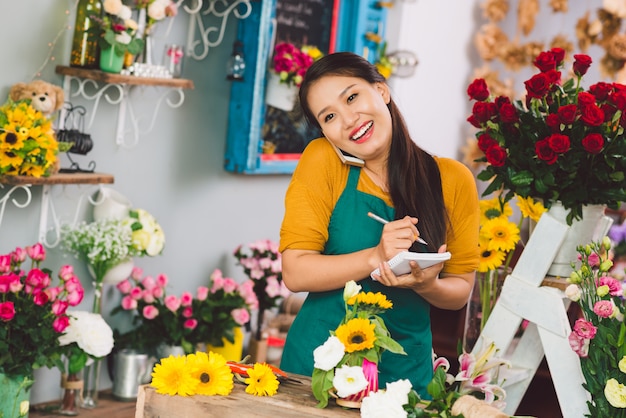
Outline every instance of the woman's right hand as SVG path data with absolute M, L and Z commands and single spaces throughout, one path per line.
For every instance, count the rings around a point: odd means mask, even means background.
M 390 222 L 384 225 L 380 241 L 377 247 L 377 251 L 381 262 L 389 260 L 402 251 L 408 251 L 411 246 L 418 236 L 418 231 L 416 226 L 418 219 L 414 217 L 406 216 L 404 218 Z

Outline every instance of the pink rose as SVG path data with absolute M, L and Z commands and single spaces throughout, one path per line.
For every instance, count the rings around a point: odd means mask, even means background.
M 142 298 L 145 303 L 150 304 L 154 303 L 155 299 L 155 298 L 151 290 L 145 289 L 142 293 Z
M 572 332 L 568 337 L 568 341 L 572 349 L 578 356 L 583 358 L 588 356 L 588 352 L 590 341 L 591 340 L 580 337 L 576 332 Z
M 7 293 L 12 290 L 11 289 L 11 285 L 16 282 L 20 282 L 19 276 L 17 274 L 11 273 L 12 274 L 4 275 L 0 275 L 0 294 L 3 293 Z
M 133 310 L 137 308 L 138 304 L 137 300 L 136 300 L 131 297 L 127 295 L 123 297 L 121 301 L 121 305 L 124 310 Z
M 58 274 L 60 278 L 64 281 L 65 281 L 74 276 L 74 270 L 72 265 L 63 265 L 59 270 Z
M 155 318 L 159 313 L 158 309 L 154 306 L 152 305 L 148 305 L 143 308 L 143 309 L 142 313 L 144 318 L 145 318 L 150 320 Z
M 170 311 L 175 312 L 178 310 L 181 304 L 181 301 L 177 296 L 173 295 L 167 295 L 164 301 L 166 306 Z
M 144 288 L 144 289 L 149 290 L 153 289 L 157 284 L 156 285 L 156 280 L 151 276 L 146 276 L 141 282 L 141 283 Z
M 588 321 L 583 318 L 576 319 L 574 326 L 574 330 L 580 337 L 588 339 L 592 339 L 596 336 L 597 329 L 592 323 Z
M 49 276 L 41 270 L 37 268 L 32 268 L 28 273 L 25 282 L 27 289 L 39 289 L 44 288 L 48 286 L 50 282 Z M 32 291 L 27 291 L 28 293 L 32 293 Z
M 168 282 L 169 281 L 167 276 L 164 274 L 159 274 L 157 277 L 157 285 L 163 288 L 167 286 Z
M 613 311 L 613 305 L 611 301 L 605 300 L 601 300 L 597 302 L 593 305 L 593 310 L 595 314 L 602 318 L 608 318 L 612 315 Z
M 191 318 L 193 315 L 193 310 L 191 307 L 187 306 L 188 307 L 184 307 L 184 308 L 182 311 L 182 316 L 186 318 Z
M 132 289 L 132 285 L 129 279 L 124 279 L 116 285 L 117 289 L 124 295 L 128 294 L 131 290 Z
M 64 315 L 67 310 L 69 303 L 66 301 L 56 300 L 52 305 L 52 312 L 57 316 Z
M 231 315 L 233 319 L 236 323 L 240 325 L 244 325 L 249 322 L 250 318 L 250 315 L 247 309 L 241 308 L 237 309 L 234 309 L 231 313 Z
M 197 290 L 197 298 L 199 301 L 203 301 L 207 299 L 209 291 L 208 287 L 204 286 L 200 286 Z
M 51 301 L 55 301 L 59 295 L 63 290 L 62 288 L 58 287 L 50 287 L 48 288 L 43 290 L 48 296 L 49 300 Z
M 195 329 L 198 323 L 199 322 L 195 319 L 186 319 L 184 323 L 184 328 L 192 330 Z
M 15 315 L 15 310 L 14 303 L 10 301 L 6 301 L 8 302 L 1 302 L 0 305 L 0 320 L 7 322 L 11 320 L 12 320 Z
M 39 290 L 36 290 L 33 295 L 33 303 L 38 306 L 42 306 L 48 303 L 49 299 L 48 295 L 43 291 Z
M 70 292 L 74 292 L 78 290 L 76 289 L 83 289 L 82 285 L 80 281 L 77 276 L 73 276 L 64 282 L 64 287 L 65 291 Z
M 232 293 L 237 290 L 238 286 L 237 282 L 231 278 L 226 278 L 224 279 L 223 288 L 225 293 Z
M 66 299 L 68 302 L 70 306 L 78 306 L 82 301 L 84 297 L 84 289 L 81 287 L 79 287 L 74 290 L 70 292 L 68 292 Z
M 27 252 L 26 254 L 26 250 L 20 247 L 16 247 L 17 248 L 11 253 L 11 257 L 13 262 L 18 264 L 23 262 L 26 258 Z
M 193 301 L 193 296 L 191 293 L 187 292 L 183 292 L 181 296 L 180 302 L 181 306 L 186 307 L 191 306 L 191 305 Z
M 46 253 L 45 249 L 41 243 L 34 244 L 36 245 L 26 247 L 26 251 L 29 257 L 34 261 L 41 261 L 45 260 Z
M 277 279 L 276 276 L 271 276 L 267 278 L 267 284 L 265 290 L 266 294 L 271 298 L 273 298 L 279 296 L 281 292 L 280 284 Z
M 140 267 L 136 267 L 136 266 L 132 269 L 131 274 L 131 278 L 135 279 L 136 280 L 140 280 L 143 275 L 143 271 Z
M 130 292 L 129 294 L 133 299 L 138 300 L 142 298 L 143 296 L 143 290 L 139 287 L 134 287 Z
M 4 255 L 0 255 L 0 273 L 7 273 L 10 271 L 11 267 L 11 256 L 10 254 L 6 254 Z
M 63 315 L 56 318 L 53 322 L 53 328 L 57 333 L 61 333 L 65 331 L 65 329 L 69 326 L 69 322 L 70 322 L 69 318 L 67 315 Z
M 153 297 L 158 299 L 162 298 L 165 293 L 164 288 L 157 286 L 156 287 L 152 289 L 152 295 L 155 296 Z
M 591 253 L 588 257 L 588 262 L 591 267 L 594 267 L 599 266 L 600 262 L 600 259 L 598 254 L 594 252 L 595 253 Z

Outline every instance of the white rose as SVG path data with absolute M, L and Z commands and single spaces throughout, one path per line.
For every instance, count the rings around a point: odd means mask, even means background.
M 123 4 L 121 0 L 104 0 L 103 5 L 104 11 L 109 14 L 116 16 L 120 13 L 120 11 L 123 6 Z
M 169 4 L 169 0 L 166 1 L 156 0 L 148 6 L 147 13 L 149 17 L 155 20 L 163 20 L 166 16 L 165 9 Z
M 113 332 L 109 325 L 105 322 L 101 315 L 84 311 L 70 311 L 68 314 L 70 318 L 70 323 L 66 331 L 59 339 L 60 345 L 67 345 L 75 342 L 84 352 L 93 357 L 99 358 L 104 357 L 110 353 L 114 345 Z
M 344 344 L 335 336 L 330 336 L 323 345 L 316 348 L 313 353 L 314 357 L 314 367 L 326 371 L 328 371 L 335 367 L 344 356 L 345 348 Z
M 581 295 L 581 291 L 578 285 L 574 284 L 570 284 L 565 290 L 565 296 L 571 300 L 575 302 L 579 302 Z
M 368 382 L 363 372 L 363 368 L 359 366 L 347 366 L 345 365 L 335 370 L 335 375 L 333 379 L 333 385 L 337 392 L 337 396 L 344 398 L 360 392 L 368 387 Z
M 119 18 L 125 21 L 131 19 L 132 15 L 132 11 L 131 8 L 123 4 L 118 14 L 117 15 Z
M 157 228 L 150 238 L 150 241 L 146 249 L 146 253 L 150 256 L 154 256 L 159 255 L 162 251 L 164 247 L 165 243 L 165 238 L 164 234 L 160 228 Z

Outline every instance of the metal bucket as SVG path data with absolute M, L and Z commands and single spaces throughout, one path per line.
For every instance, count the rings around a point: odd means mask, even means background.
M 152 369 L 155 363 L 155 359 L 147 354 L 128 349 L 123 349 L 113 354 L 113 364 L 112 377 L 113 381 L 112 394 L 116 399 L 123 401 L 134 401 L 137 399 L 139 385 L 150 383 Z

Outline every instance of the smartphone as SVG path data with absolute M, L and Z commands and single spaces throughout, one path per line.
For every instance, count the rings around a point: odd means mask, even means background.
M 345 164 L 361 167 L 365 166 L 364 165 L 364 161 L 361 159 L 340 149 L 336 146 L 330 141 L 328 140 L 342 162 Z

